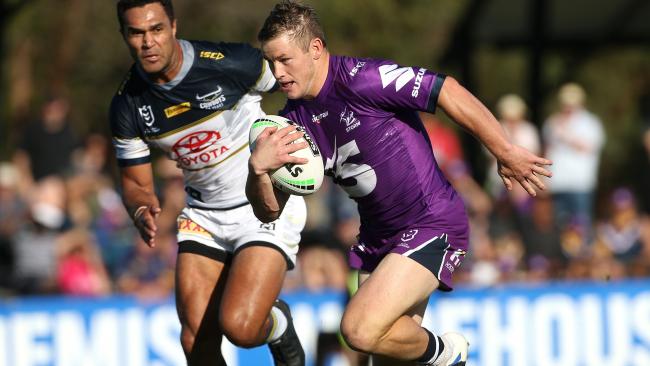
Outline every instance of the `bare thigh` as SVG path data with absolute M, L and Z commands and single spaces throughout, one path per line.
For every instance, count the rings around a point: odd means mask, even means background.
M 438 287 L 439 283 L 431 271 L 410 258 L 391 253 L 382 259 L 377 268 L 369 275 L 361 275 L 362 284 L 352 297 L 345 311 L 341 324 L 341 332 L 352 348 L 371 354 L 375 354 L 403 360 L 414 360 L 421 356 L 428 343 L 428 335 L 420 326 L 426 303 L 431 293 Z
M 426 308 L 428 304 L 429 296 L 418 304 L 414 306 L 411 310 L 407 311 L 404 315 L 411 317 L 416 323 L 421 325 Z M 361 287 L 364 282 L 369 278 L 370 274 L 369 272 L 361 271 L 358 278 L 358 286 Z
M 409 366 L 416 364 L 412 361 L 403 361 L 390 358 L 378 355 L 372 355 L 372 366 Z M 409 317 L 419 325 L 423 324 L 422 323 L 423 317 L 427 307 L 429 298 L 428 296 L 427 298 L 418 304 L 414 306 L 411 310 L 407 311 L 404 315 Z M 361 271 L 359 275 L 359 288 L 370 277 L 370 273 Z
M 357 310 L 371 315 L 368 320 L 373 322 L 379 329 L 387 329 L 399 318 L 403 315 L 410 314 L 420 324 L 422 320 L 422 315 L 418 315 L 421 310 L 423 315 L 430 294 L 438 287 L 439 283 L 435 276 L 426 268 L 409 258 L 396 254 L 391 253 L 386 256 L 372 274 L 362 273 L 360 277 L 360 286 L 348 305 L 348 310 Z
M 263 342 L 264 328 L 269 325 L 267 319 L 273 304 L 280 292 L 285 276 L 287 265 L 284 257 L 277 249 L 255 245 L 246 247 L 237 252 L 233 259 L 230 269 L 221 304 L 220 315 L 220 321 L 226 333 L 231 340 L 244 346 L 252 346 Z

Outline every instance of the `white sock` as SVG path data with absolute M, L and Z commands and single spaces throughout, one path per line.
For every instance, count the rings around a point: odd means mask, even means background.
M 449 360 L 448 359 L 452 356 L 452 344 L 444 341 L 446 340 L 442 337 L 440 337 L 441 340 L 444 344 L 444 350 L 435 359 L 431 360 L 430 366 L 431 365 L 435 366 L 442 365 Z
M 288 326 L 288 321 L 286 317 L 282 311 L 278 307 L 273 306 L 270 313 L 271 317 L 273 323 L 271 331 L 267 339 L 267 343 L 271 343 L 279 339 L 283 335 L 286 330 Z

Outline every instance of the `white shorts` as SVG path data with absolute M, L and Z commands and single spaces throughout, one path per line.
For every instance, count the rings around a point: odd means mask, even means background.
M 289 269 L 294 268 L 300 239 L 300 234 L 305 225 L 306 219 L 306 207 L 303 197 L 291 195 L 280 217 L 271 223 L 263 223 L 256 218 L 250 204 L 227 210 L 209 210 L 197 208 L 185 207 L 177 218 L 179 252 L 190 252 L 203 255 L 221 261 L 225 262 L 231 259 L 232 255 L 242 248 L 251 245 L 264 245 L 278 249 L 285 257 Z

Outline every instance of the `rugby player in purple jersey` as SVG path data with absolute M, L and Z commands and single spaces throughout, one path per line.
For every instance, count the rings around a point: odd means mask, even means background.
M 540 177 L 552 175 L 545 167 L 552 163 L 510 143 L 496 119 L 487 108 L 453 78 L 418 67 L 403 67 L 391 61 L 330 55 L 323 32 L 313 8 L 289 1 L 275 5 L 258 36 L 264 53 L 282 90 L 290 98 L 281 114 L 301 125 L 318 145 L 324 160 L 325 172 L 357 202 L 361 220 L 359 243 L 350 249 L 349 264 L 360 271 L 360 287 L 347 306 L 341 324 L 341 331 L 348 344 L 356 350 L 375 355 L 374 365 L 396 365 L 396 359 L 426 365 L 466 365 L 468 343 L 462 335 L 452 332 L 439 336 L 420 326 L 428 300 L 434 290 L 448 291 L 452 290 L 452 275 L 461 263 L 468 249 L 468 222 L 462 200 L 438 168 L 428 137 L 416 111 L 434 112 L 438 106 L 452 119 L 475 135 L 498 160 L 500 174 L 507 188 L 512 189 L 515 180 L 533 196 L 545 186 Z M 306 162 L 288 154 L 304 147 L 306 143 L 293 143 L 300 134 L 290 134 L 294 127 L 281 129 L 268 128 L 259 137 L 249 161 L 247 194 L 260 221 L 274 221 L 282 211 L 289 196 L 272 187 L 268 172 L 287 163 L 302 163 Z

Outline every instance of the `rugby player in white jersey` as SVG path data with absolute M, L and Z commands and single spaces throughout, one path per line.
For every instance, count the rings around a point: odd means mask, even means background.
M 162 210 L 154 191 L 149 147 L 158 147 L 183 170 L 188 203 L 178 217 L 178 255 L 176 271 L 176 303 L 181 326 L 181 343 L 189 365 L 212 365 L 225 364 L 221 351 L 221 342 L 223 334 L 235 345 L 248 348 L 268 343 L 276 365 L 304 366 L 304 353 L 294 330 L 288 305 L 277 299 L 287 270 L 293 268 L 306 213 L 304 201 L 296 196 L 291 198 L 282 217 L 270 223 L 262 223 L 255 216 L 244 192 L 249 155 L 248 134 L 252 121 L 264 115 L 260 105 L 261 93 L 276 88 L 276 82 L 259 50 L 245 44 L 180 40 L 176 38 L 176 22 L 170 0 L 120 0 L 117 4 L 117 13 L 123 38 L 135 62 L 111 103 L 110 118 L 113 140 L 120 169 L 124 203 L 145 243 L 152 247 L 156 245 L 156 220 Z

